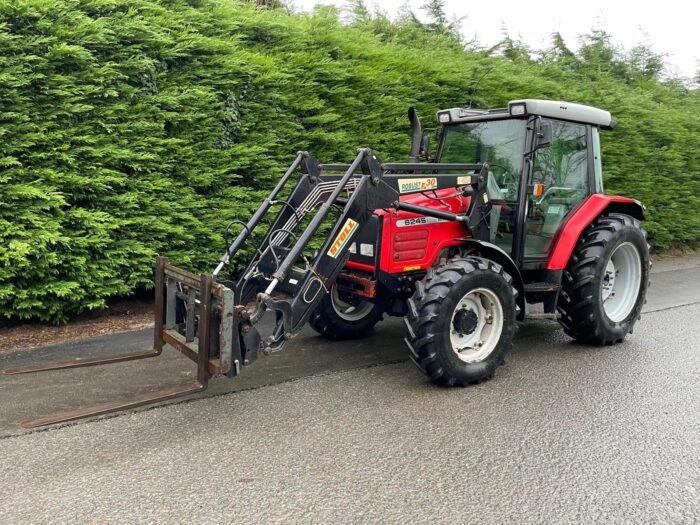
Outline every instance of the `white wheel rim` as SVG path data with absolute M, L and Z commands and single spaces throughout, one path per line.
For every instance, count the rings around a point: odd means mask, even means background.
M 369 301 L 359 300 L 355 305 L 342 300 L 338 292 L 337 287 L 333 286 L 331 293 L 331 302 L 333 309 L 339 317 L 347 321 L 359 321 L 368 315 L 375 305 Z
M 638 250 L 631 242 L 624 242 L 615 249 L 607 262 L 601 284 L 601 297 L 606 316 L 613 322 L 619 322 L 625 320 L 630 314 L 636 304 L 641 284 L 641 258 Z
M 478 288 L 468 292 L 458 301 L 450 321 L 450 340 L 453 350 L 462 361 L 469 363 L 484 361 L 495 349 L 502 333 L 504 318 L 502 305 L 495 293 L 488 289 Z

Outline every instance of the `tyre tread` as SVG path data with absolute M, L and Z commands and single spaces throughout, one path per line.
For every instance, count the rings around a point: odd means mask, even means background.
M 470 384 L 477 384 L 494 376 L 495 368 L 487 371 L 484 375 L 469 381 L 465 381 L 449 373 L 441 363 L 433 344 L 436 330 L 435 325 L 440 316 L 440 306 L 453 286 L 466 275 L 479 270 L 487 270 L 500 275 L 512 290 L 513 298 L 517 299 L 518 291 L 513 284 L 513 278 L 498 264 L 485 258 L 474 256 L 452 258 L 444 265 L 432 272 L 428 272 L 423 282 L 418 285 L 413 298 L 409 300 L 409 314 L 404 318 L 407 336 L 405 340 L 409 349 L 409 354 L 412 362 L 435 383 L 445 386 L 466 386 Z M 503 365 L 506 361 L 501 358 L 496 362 L 496 367 Z M 516 300 L 516 317 L 518 309 Z M 429 335 L 420 336 L 423 332 Z M 517 330 L 517 321 L 514 328 Z
M 596 312 L 598 304 L 594 299 L 598 292 L 596 288 L 596 265 L 608 252 L 608 246 L 624 228 L 634 228 L 643 236 L 645 244 L 649 250 L 646 231 L 642 229 L 638 220 L 628 215 L 617 213 L 610 213 L 596 218 L 583 233 L 576 246 L 562 277 L 562 286 L 557 307 L 560 314 L 559 322 L 567 335 L 579 341 L 592 344 L 605 345 L 615 344 L 623 341 L 626 334 L 630 332 L 639 313 L 634 315 L 625 334 L 613 334 L 603 328 Z

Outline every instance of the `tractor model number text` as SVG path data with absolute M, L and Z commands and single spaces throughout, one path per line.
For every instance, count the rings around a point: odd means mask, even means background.
M 414 226 L 432 224 L 446 221 L 433 217 L 415 217 L 417 218 L 412 218 L 400 220 L 395 221 L 398 228 Z

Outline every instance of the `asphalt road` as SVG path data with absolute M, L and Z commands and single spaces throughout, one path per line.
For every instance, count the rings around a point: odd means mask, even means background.
M 511 356 L 492 381 L 463 390 L 432 387 L 405 359 L 398 322 L 389 320 L 370 338 L 346 344 L 328 344 L 307 331 L 283 352 L 245 369 L 240 380 L 216 382 L 214 393 L 234 388 L 246 390 L 33 433 L 17 430 L 20 419 L 136 392 L 150 381 L 157 386 L 185 381 L 192 366 L 173 352 L 156 361 L 116 365 L 109 367 L 0 378 L 0 453 L 4 461 L 0 474 L 0 523 L 151 523 L 352 522 L 699 523 L 700 517 L 700 258 L 657 265 L 645 315 L 623 345 L 601 348 L 572 344 L 552 322 L 531 322 L 522 326 Z M 148 342 L 148 333 L 135 332 L 37 352 L 18 352 L 2 355 L 0 366 L 17 366 L 51 354 L 61 356 L 136 349 Z

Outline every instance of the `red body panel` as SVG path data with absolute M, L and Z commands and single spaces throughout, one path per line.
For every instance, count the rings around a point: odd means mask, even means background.
M 639 205 L 637 201 L 629 198 L 600 194 L 591 194 L 565 223 L 563 229 L 557 239 L 547 266 L 548 270 L 561 270 L 565 268 L 574 249 L 575 245 L 584 229 L 613 202 L 629 204 L 634 206 Z
M 443 221 L 424 224 L 406 225 L 397 223 L 409 219 L 425 217 L 417 213 L 391 210 L 377 210 L 375 213 L 383 218 L 380 261 L 380 267 L 384 272 L 393 273 L 426 269 L 431 266 L 442 249 L 446 247 L 461 244 L 463 239 L 471 235 L 461 223 L 453 221 Z M 470 197 L 454 196 L 455 189 L 437 190 L 437 194 L 443 201 L 445 206 L 435 199 L 418 194 L 402 197 L 400 201 L 455 213 L 463 213 L 468 209 Z

